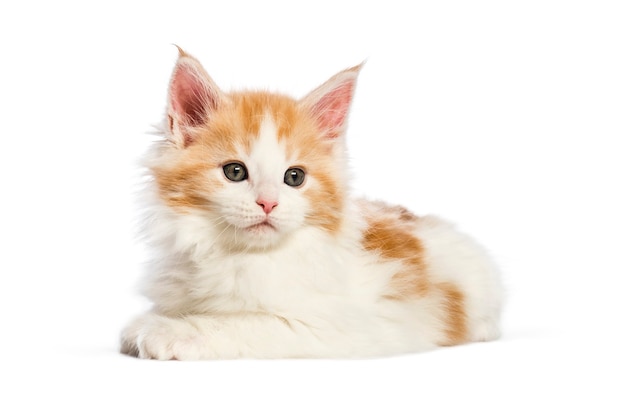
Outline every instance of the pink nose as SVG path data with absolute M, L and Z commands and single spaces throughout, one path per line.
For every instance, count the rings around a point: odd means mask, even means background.
M 256 201 L 257 204 L 262 207 L 263 211 L 267 214 L 271 213 L 274 208 L 278 205 L 278 202 L 272 200 L 268 200 L 260 199 Z

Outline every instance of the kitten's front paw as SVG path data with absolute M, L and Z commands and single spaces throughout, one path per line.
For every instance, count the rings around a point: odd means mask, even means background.
M 185 320 L 170 318 L 154 314 L 149 312 L 131 322 L 121 334 L 121 352 L 138 358 L 165 360 L 196 360 L 200 358 L 203 345 L 201 336 L 197 329 Z

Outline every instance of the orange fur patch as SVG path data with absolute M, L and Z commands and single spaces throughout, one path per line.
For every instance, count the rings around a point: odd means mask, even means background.
M 315 171 L 313 175 L 319 183 L 315 188 L 309 190 L 305 193 L 311 202 L 312 208 L 306 217 L 308 222 L 319 226 L 331 233 L 338 231 L 342 222 L 344 199 L 344 195 L 337 186 L 335 180 L 330 176 L 319 171 Z
M 450 282 L 438 283 L 432 283 L 429 277 L 426 263 L 424 259 L 424 249 L 422 243 L 414 234 L 415 225 L 419 218 L 401 206 L 391 206 L 378 202 L 370 202 L 360 201 L 361 209 L 366 213 L 369 226 L 363 234 L 362 244 L 366 250 L 378 252 L 383 261 L 400 260 L 403 264 L 403 268 L 393 276 L 391 285 L 395 291 L 384 298 L 395 300 L 404 300 L 411 297 L 434 297 L 439 303 L 439 315 L 443 325 L 443 338 L 439 345 L 448 346 L 464 343 L 468 336 L 467 320 L 464 295 L 456 285 Z
M 445 346 L 450 346 L 460 344 L 467 341 L 467 318 L 465 310 L 464 294 L 452 283 L 447 282 L 437 284 L 436 287 L 442 296 L 442 307 L 444 314 L 445 327 L 444 332 L 446 340 L 439 344 Z
M 413 296 L 424 296 L 429 290 L 431 285 L 429 279 L 426 265 L 423 258 L 423 246 L 419 239 L 412 234 L 412 226 L 418 218 L 413 215 L 409 216 L 404 208 L 387 206 L 380 203 L 375 203 L 375 216 L 368 218 L 369 226 L 363 235 L 362 244 L 366 250 L 377 251 L 382 258 L 389 260 L 399 260 L 403 262 L 405 268 L 394 276 L 392 285 L 397 291 L 387 297 L 398 299 Z

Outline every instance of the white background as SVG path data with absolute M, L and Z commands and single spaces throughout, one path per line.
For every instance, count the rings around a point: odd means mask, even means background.
M 180 0 L 175 2 L 7 2 L 0 4 L 0 308 L 0 392 L 241 392 L 487 392 L 491 393 L 624 392 L 625 311 L 625 253 L 626 15 L 621 1 L 517 1 L 347 2 L 207 1 L 194 3 Z M 171 43 L 179 44 L 202 61 L 206 69 L 224 89 L 259 86 L 301 96 L 338 71 L 368 59 L 359 81 L 349 133 L 355 192 L 405 205 L 420 214 L 435 213 L 455 221 L 489 248 L 503 271 L 509 293 L 501 340 L 412 355 L 370 360 L 246 360 L 186 363 L 141 361 L 116 354 L 118 332 L 130 317 L 147 307 L 135 290 L 145 252 L 133 238 L 133 193 L 138 171 L 136 163 L 151 139 L 146 134 L 163 114 L 168 79 L 177 54 Z

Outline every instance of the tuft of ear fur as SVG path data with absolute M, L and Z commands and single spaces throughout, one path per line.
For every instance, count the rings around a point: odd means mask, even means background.
M 316 121 L 319 128 L 326 138 L 333 139 L 338 137 L 343 134 L 346 128 L 348 115 L 354 92 L 358 75 L 363 63 L 359 64 L 361 65 L 346 69 L 336 74 L 327 81 L 304 97 L 300 102 L 309 112 Z
M 198 60 L 184 52 L 178 45 L 179 57 L 171 77 L 169 88 L 167 113 L 171 140 L 179 147 L 184 148 L 193 143 L 195 136 L 194 129 L 207 121 L 211 114 L 219 107 L 224 95 L 204 69 Z

